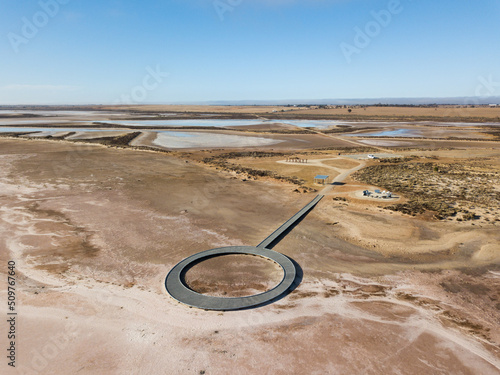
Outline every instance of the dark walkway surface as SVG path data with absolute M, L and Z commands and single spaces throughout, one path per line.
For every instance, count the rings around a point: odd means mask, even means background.
M 292 261 L 285 255 L 267 248 L 273 246 L 278 242 L 322 199 L 324 195 L 319 195 L 287 221 L 256 247 L 250 246 L 237 246 L 218 248 L 200 252 L 185 259 L 172 268 L 165 280 L 165 287 L 168 293 L 176 300 L 190 306 L 210 310 L 235 310 L 258 306 L 277 298 L 288 291 L 293 284 L 297 273 L 296 268 Z M 282 280 L 274 288 L 263 293 L 250 296 L 229 298 L 204 295 L 196 292 L 187 287 L 184 280 L 185 272 L 194 265 L 208 258 L 229 254 L 244 254 L 260 256 L 274 261 L 280 265 L 284 274 Z
M 318 195 L 308 204 L 288 220 L 281 226 L 263 241 L 256 247 L 263 248 L 268 248 L 271 244 L 275 244 L 276 240 L 281 239 L 282 234 L 287 233 L 288 229 L 294 226 L 294 224 L 301 220 L 320 200 L 325 196 L 323 195 Z
M 171 270 L 166 279 L 165 284 L 167 290 L 172 297 L 178 301 L 193 307 L 212 310 L 233 310 L 242 309 L 263 304 L 279 296 L 288 290 L 295 280 L 296 272 L 295 267 L 291 260 L 284 255 L 272 250 L 248 246 L 233 246 L 213 249 L 201 252 L 185 259 L 179 263 Z M 273 260 L 281 266 L 284 274 L 283 278 L 277 286 L 270 290 L 263 293 L 250 296 L 229 298 L 209 296 L 197 293 L 187 287 L 184 282 L 184 270 L 193 264 L 210 257 L 230 254 L 241 254 L 258 255 Z

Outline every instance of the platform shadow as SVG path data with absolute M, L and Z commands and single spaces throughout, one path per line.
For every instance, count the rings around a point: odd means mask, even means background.
M 298 219 L 283 232 L 273 241 L 264 248 L 271 249 L 272 249 L 282 240 L 306 217 L 309 213 L 309 212 L 313 210 L 316 205 L 314 205 L 307 211 Z

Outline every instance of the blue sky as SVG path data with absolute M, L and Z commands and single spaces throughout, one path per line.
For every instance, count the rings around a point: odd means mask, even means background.
M 170 103 L 221 100 L 260 100 L 403 97 L 447 97 L 483 95 L 500 96 L 500 0 L 494 0 L 303 0 L 152 0 L 143 2 L 131 0 L 0 0 L 0 104 Z

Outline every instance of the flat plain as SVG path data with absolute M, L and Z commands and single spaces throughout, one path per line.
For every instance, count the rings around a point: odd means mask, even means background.
M 18 274 L 19 324 L 19 374 L 117 374 L 136 368 L 138 373 L 220 374 L 387 373 L 412 374 L 499 374 L 500 366 L 500 154 L 496 108 L 369 108 L 352 110 L 366 113 L 365 119 L 351 120 L 345 109 L 290 109 L 289 119 L 343 116 L 348 128 L 336 124 L 326 129 L 300 128 L 284 124 L 210 129 L 186 129 L 181 132 L 203 132 L 208 138 L 224 135 L 267 138 L 280 142 L 265 145 L 171 148 L 155 144 L 158 128 L 98 128 L 92 135 L 78 136 L 79 127 L 66 133 L 6 132 L 0 138 L 0 222 L 1 264 L 15 259 Z M 273 249 L 291 257 L 300 267 L 300 285 L 275 303 L 243 311 L 214 312 L 190 308 L 170 298 L 162 285 L 169 270 L 185 257 L 204 250 L 224 246 L 256 245 L 321 191 L 327 195 L 309 215 Z M 259 258 L 229 255 L 198 264 L 186 274 L 187 284 L 197 292 L 220 296 L 240 296 L 269 290 L 280 278 L 279 268 Z M 116 118 L 173 117 L 198 119 L 200 113 L 228 117 L 277 118 L 282 107 L 202 107 L 140 106 L 83 108 L 97 113 L 43 117 L 46 129 L 86 122 L 86 128 Z M 401 129 L 412 131 L 411 135 L 373 137 L 365 133 Z M 360 191 L 390 190 L 396 198 L 365 198 Z M 314 184 L 313 177 L 324 173 L 339 182 L 327 187 Z M 6 301 L 7 291 L 2 284 L 1 299 Z M 450 118 L 460 117 L 461 122 L 445 123 Z M 33 118 L 15 114 L 15 120 Z M 6 267 L 0 271 L 5 280 Z

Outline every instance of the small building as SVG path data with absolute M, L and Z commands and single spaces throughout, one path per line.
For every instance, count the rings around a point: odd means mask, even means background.
M 316 184 L 324 185 L 327 184 L 329 181 L 329 176 L 327 175 L 317 175 L 316 177 L 315 175 L 314 182 Z

